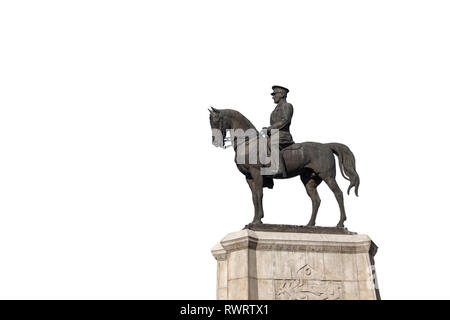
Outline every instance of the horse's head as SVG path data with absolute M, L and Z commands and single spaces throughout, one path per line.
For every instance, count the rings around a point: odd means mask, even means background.
M 224 114 L 219 110 L 212 107 L 209 109 L 210 115 L 210 122 L 212 133 L 212 144 L 217 147 L 221 147 L 224 148 L 225 144 L 226 133 L 226 129 L 224 125 Z

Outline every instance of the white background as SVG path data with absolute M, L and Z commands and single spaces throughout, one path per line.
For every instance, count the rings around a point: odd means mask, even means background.
M 351 146 L 361 179 L 360 198 L 345 196 L 349 230 L 368 234 L 379 247 L 376 263 L 382 299 L 449 298 L 448 258 L 450 158 L 448 136 L 450 97 L 450 6 L 448 1 L 388 1 L 2 1 L 0 5 L 0 298 L 60 298 L 214 299 L 216 265 L 209 249 L 229 232 L 237 231 L 252 219 L 253 211 L 250 190 L 233 163 L 233 152 L 212 147 L 207 107 L 238 109 L 259 128 L 269 125 L 269 116 L 274 106 L 270 94 L 274 83 L 290 88 L 288 99 L 295 109 L 291 130 L 296 141 L 341 142 Z M 306 224 L 310 217 L 310 201 L 298 178 L 275 182 L 275 189 L 265 191 L 264 203 L 267 223 Z M 339 218 L 337 204 L 330 190 L 324 184 L 319 187 L 322 203 L 317 220 L 319 225 L 334 226 Z M 339 175 L 338 183 L 345 191 L 348 183 Z

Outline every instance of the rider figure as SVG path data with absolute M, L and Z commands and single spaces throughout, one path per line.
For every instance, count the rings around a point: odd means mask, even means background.
M 290 133 L 289 129 L 291 122 L 293 114 L 293 106 L 286 101 L 287 93 L 290 91 L 286 88 L 281 86 L 276 85 L 272 87 L 273 91 L 271 95 L 275 103 L 277 104 L 270 117 L 270 126 L 262 128 L 267 130 L 269 137 L 270 135 L 270 129 L 279 129 L 279 145 L 280 151 L 285 148 L 295 143 L 294 142 Z M 281 175 L 285 178 L 287 176 L 284 162 L 282 156 L 280 156 L 278 171 L 274 172 L 274 175 Z M 270 140 L 267 147 L 270 149 Z

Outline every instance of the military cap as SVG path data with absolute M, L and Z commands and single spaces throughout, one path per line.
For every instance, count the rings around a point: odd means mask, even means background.
M 272 95 L 273 95 L 277 93 L 282 93 L 287 94 L 289 91 L 290 90 L 286 88 L 281 86 L 275 85 L 273 86 L 272 87 L 273 92 Z

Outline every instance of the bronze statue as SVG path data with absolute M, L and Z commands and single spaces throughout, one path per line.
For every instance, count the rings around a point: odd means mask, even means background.
M 353 154 L 346 145 L 338 143 L 320 143 L 312 142 L 294 143 L 291 136 L 289 129 L 294 108 L 286 100 L 286 95 L 290 91 L 283 87 L 274 86 L 272 95 L 277 106 L 271 116 L 271 126 L 264 129 L 269 129 L 270 140 L 273 140 L 274 132 L 279 141 L 271 146 L 270 154 L 276 154 L 273 145 L 279 145 L 281 150 L 279 154 L 279 169 L 268 174 L 264 170 L 267 166 L 261 158 L 254 159 L 255 150 L 262 151 L 264 144 L 264 135 L 258 132 L 251 122 L 238 111 L 230 109 L 219 109 L 211 108 L 210 113 L 210 122 L 213 133 L 212 144 L 218 147 L 225 147 L 226 141 L 231 141 L 236 154 L 235 161 L 240 172 L 244 174 L 251 190 L 255 212 L 252 223 L 260 224 L 264 215 L 262 200 L 264 187 L 273 188 L 273 179 L 281 179 L 299 176 L 305 187 L 308 194 L 312 201 L 312 213 L 308 226 L 314 226 L 319 206 L 321 201 L 316 188 L 323 180 L 333 192 L 339 205 L 340 211 L 340 219 L 336 227 L 343 227 L 346 217 L 344 205 L 343 194 L 335 179 L 336 169 L 334 154 L 338 156 L 339 167 L 343 177 L 351 182 L 347 192 L 348 194 L 353 186 L 358 197 L 359 177 L 355 168 L 355 159 Z M 231 138 L 227 138 L 227 131 L 231 131 Z M 238 135 L 245 131 L 243 138 Z

